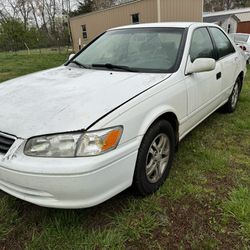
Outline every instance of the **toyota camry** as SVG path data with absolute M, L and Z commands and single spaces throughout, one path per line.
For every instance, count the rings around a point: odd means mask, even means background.
M 238 48 L 221 28 L 213 24 L 197 23 L 159 23 L 155 24 L 143 24 L 113 28 L 103 33 L 74 55 L 62 66 L 11 80 L 0 85 L 0 189 L 16 197 L 41 206 L 63 208 L 81 208 L 90 207 L 103 202 L 131 186 L 136 193 L 142 196 L 149 195 L 158 190 L 168 176 L 178 144 L 186 135 L 207 117 L 220 107 L 225 111 L 231 113 L 236 109 L 246 70 L 246 62 Z

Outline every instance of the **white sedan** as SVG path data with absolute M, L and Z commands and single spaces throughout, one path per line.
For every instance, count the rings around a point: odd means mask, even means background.
M 110 198 L 131 186 L 142 196 L 152 194 L 163 184 L 169 173 L 178 144 L 188 133 L 222 105 L 225 111 L 233 112 L 237 105 L 246 70 L 246 63 L 241 53 L 222 29 L 215 25 L 199 23 L 160 23 L 128 26 L 111 29 L 105 32 L 75 55 L 63 66 L 22 77 L 0 84 L 0 189 L 16 197 L 41 206 L 63 208 L 82 208 L 96 205 Z

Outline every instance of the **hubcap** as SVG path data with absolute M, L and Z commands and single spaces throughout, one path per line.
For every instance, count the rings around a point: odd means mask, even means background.
M 239 94 L 239 88 L 237 83 L 234 87 L 231 100 L 232 107 L 235 108 L 238 100 Z
M 153 141 L 149 148 L 146 161 L 146 176 L 149 182 L 151 183 L 155 183 L 160 180 L 168 164 L 170 153 L 170 141 L 167 135 L 165 134 L 159 134 Z

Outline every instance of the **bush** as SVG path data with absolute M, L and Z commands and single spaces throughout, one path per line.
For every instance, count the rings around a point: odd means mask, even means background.
M 69 44 L 68 33 L 67 27 L 63 27 L 63 30 L 58 29 L 54 34 L 49 35 L 43 27 L 39 31 L 34 27 L 30 27 L 26 28 L 24 24 L 20 20 L 16 19 L 11 19 L 0 22 L 0 51 L 16 51 L 25 49 L 27 45 L 31 49 L 39 48 L 43 47 L 43 48 L 55 46 L 63 46 Z

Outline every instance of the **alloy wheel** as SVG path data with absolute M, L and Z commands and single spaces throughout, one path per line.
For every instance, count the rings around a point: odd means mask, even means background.
M 162 133 L 157 136 L 153 141 L 149 148 L 146 161 L 146 175 L 147 179 L 150 183 L 154 183 L 158 182 L 163 175 L 166 168 L 168 164 L 170 153 L 170 142 L 169 137 L 165 134 Z

